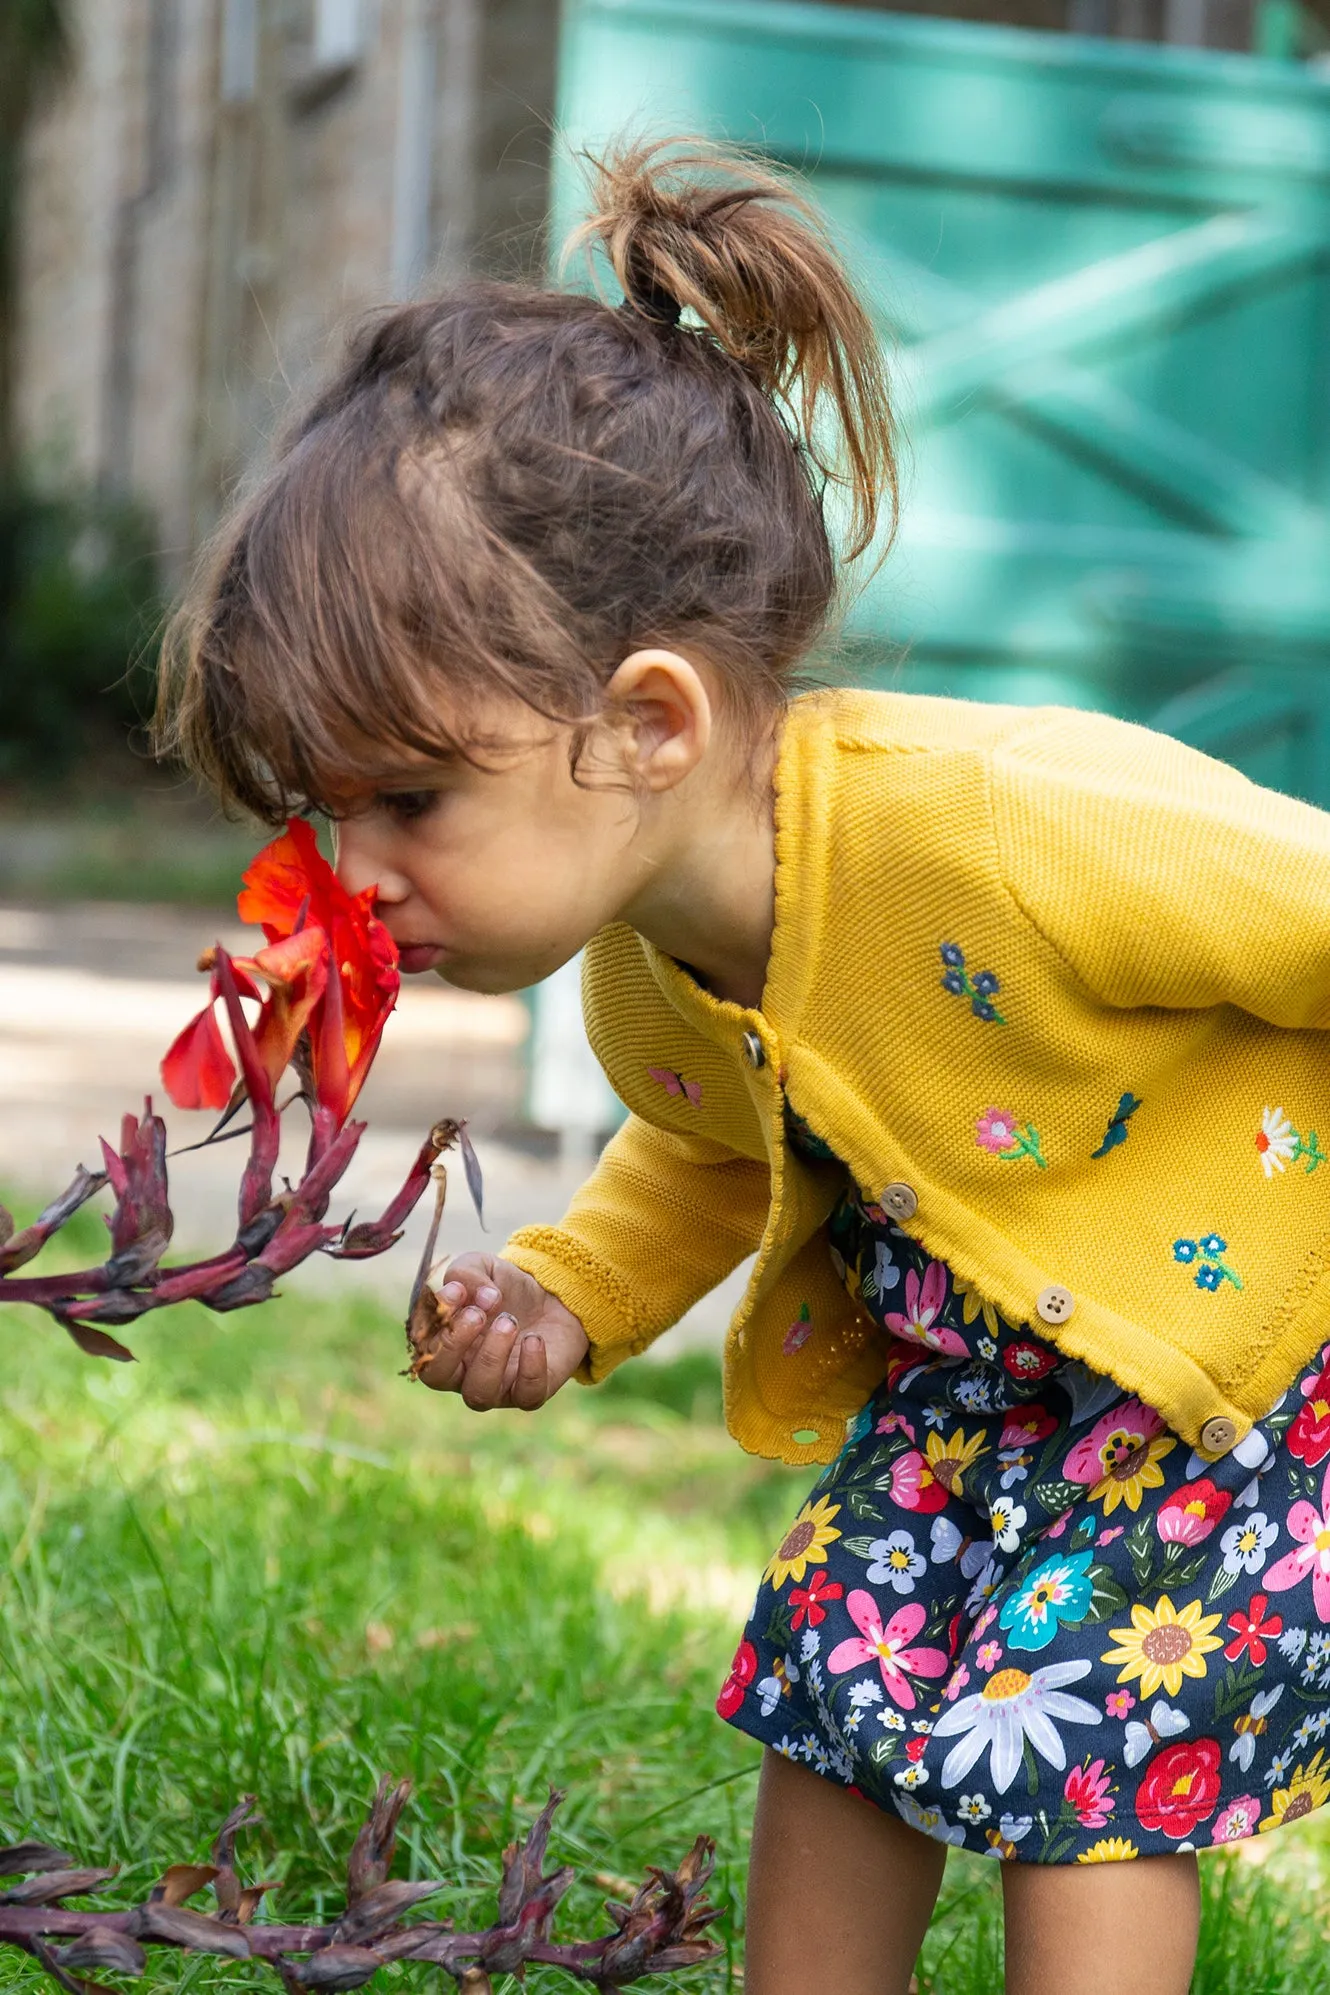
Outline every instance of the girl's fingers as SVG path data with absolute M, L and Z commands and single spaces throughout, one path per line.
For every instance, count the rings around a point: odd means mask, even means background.
M 460 1313 L 441 1333 L 437 1350 L 418 1376 L 431 1389 L 443 1391 L 458 1389 L 465 1372 L 469 1352 L 486 1327 L 483 1313 L 469 1309 Z
M 548 1362 L 544 1341 L 538 1334 L 527 1334 L 521 1338 L 518 1348 L 516 1376 L 511 1388 L 511 1405 L 522 1410 L 535 1410 L 544 1404 L 548 1396 Z
M 502 1403 L 504 1380 L 510 1353 L 519 1328 L 511 1316 L 503 1314 L 495 1318 L 487 1335 L 474 1341 L 468 1356 L 460 1390 L 465 1403 L 476 1411 L 494 1408 Z

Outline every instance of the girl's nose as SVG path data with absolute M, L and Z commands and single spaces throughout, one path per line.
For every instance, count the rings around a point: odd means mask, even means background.
M 372 838 L 364 836 L 354 824 L 343 822 L 336 827 L 336 854 L 335 869 L 339 880 L 350 894 L 359 894 L 373 887 L 377 907 L 401 905 L 410 895 L 410 885 L 405 876 L 391 868 Z

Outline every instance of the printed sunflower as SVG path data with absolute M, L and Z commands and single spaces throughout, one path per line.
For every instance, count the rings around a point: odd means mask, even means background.
M 809 1565 L 825 1565 L 826 1547 L 843 1535 L 831 1525 L 841 1506 L 830 1504 L 823 1495 L 814 1502 L 806 1503 L 764 1570 L 762 1580 L 778 1590 L 792 1578 L 802 1584 Z
M 1078 1855 L 1077 1863 L 1086 1864 L 1133 1860 L 1139 1858 L 1140 1852 L 1129 1839 L 1122 1837 L 1100 1838 L 1090 1849 Z
M 1330 1763 L 1319 1749 L 1309 1763 L 1296 1765 L 1288 1787 L 1276 1789 L 1273 1794 L 1271 1813 L 1260 1821 L 1259 1830 L 1264 1832 L 1308 1815 L 1324 1805 L 1330 1797 Z
M 1200 1599 L 1190 1602 L 1178 1613 L 1168 1595 L 1162 1594 L 1153 1610 L 1138 1602 L 1131 1607 L 1131 1627 L 1110 1629 L 1110 1636 L 1120 1646 L 1102 1654 L 1099 1660 L 1119 1666 L 1119 1685 L 1139 1678 L 1142 1698 L 1152 1697 L 1161 1687 L 1170 1697 L 1179 1695 L 1183 1677 L 1200 1678 L 1207 1674 L 1206 1654 L 1222 1647 L 1222 1639 L 1211 1632 L 1221 1622 L 1220 1614 L 1202 1615 Z

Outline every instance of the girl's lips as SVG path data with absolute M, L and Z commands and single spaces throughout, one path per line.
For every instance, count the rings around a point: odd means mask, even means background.
M 403 974 L 411 975 L 421 973 L 434 968 L 444 955 L 443 949 L 437 945 L 425 943 L 414 943 L 401 946 L 399 953 L 399 967 Z

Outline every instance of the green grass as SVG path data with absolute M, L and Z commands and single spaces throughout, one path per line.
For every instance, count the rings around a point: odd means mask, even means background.
M 379 1771 L 415 1780 L 400 1868 L 449 1881 L 441 1909 L 460 1921 L 488 1920 L 501 1847 L 528 1824 L 551 1782 L 568 1788 L 555 1853 L 584 1871 L 635 1875 L 646 1861 L 674 1861 L 701 1830 L 717 1837 L 725 1965 L 686 1984 L 720 1994 L 740 1956 L 742 1878 L 757 1751 L 710 1712 L 755 1576 L 807 1478 L 745 1458 L 722 1434 L 715 1369 L 707 1358 L 629 1367 L 598 1393 L 569 1392 L 537 1418 L 479 1417 L 398 1377 L 402 1337 L 389 1312 L 356 1298 L 313 1304 L 296 1275 L 283 1301 L 227 1319 L 188 1310 L 149 1322 L 134 1338 L 143 1363 L 122 1369 L 88 1364 L 41 1317 L 6 1311 L 0 1336 L 0 1840 L 32 1832 L 124 1869 L 107 1902 L 128 1902 L 171 1860 L 203 1856 L 213 1825 L 243 1791 L 260 1794 L 266 1823 L 241 1849 L 249 1875 L 282 1878 L 276 1917 L 337 1904 L 342 1864 Z M 1323 1845 L 1316 1823 L 1235 1861 L 1217 1856 L 1204 1867 L 1212 1915 L 1196 1995 L 1311 1995 L 1330 1986 L 1319 1914 Z M 997 1866 L 954 1860 L 924 1963 L 934 1995 L 995 1995 L 1001 1984 Z M 258 1971 L 164 1957 L 152 1977 L 171 1986 L 247 1983 Z M 598 1931 L 603 1887 L 586 1880 L 566 1900 L 557 1929 L 568 1935 Z M 0 1984 L 36 1985 L 33 1969 L 0 1959 Z M 530 1977 L 533 1991 L 570 1985 L 549 1972 Z

